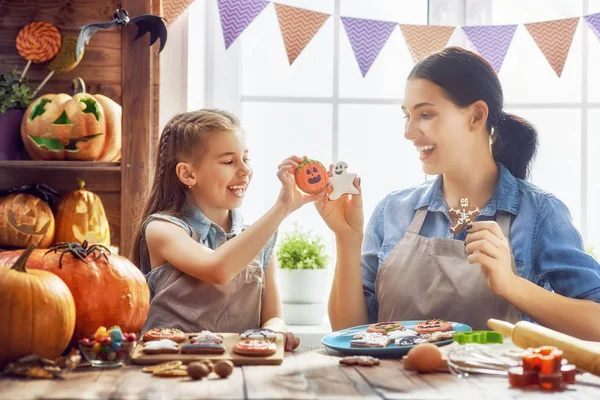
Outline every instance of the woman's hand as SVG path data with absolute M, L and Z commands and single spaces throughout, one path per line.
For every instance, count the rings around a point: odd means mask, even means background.
M 299 345 L 300 343 L 300 339 L 290 332 L 281 332 L 284 336 L 284 350 L 287 351 L 292 351 L 296 349 Z
M 330 229 L 338 236 L 346 237 L 351 236 L 358 237 L 362 237 L 363 233 L 364 218 L 362 196 L 362 190 L 360 184 L 360 178 L 356 177 L 353 183 L 359 194 L 349 195 L 344 195 L 338 199 L 333 201 L 329 200 L 329 194 L 331 191 L 331 187 L 327 187 L 328 195 L 316 201 L 315 206 L 317 210 Z M 333 165 L 329 166 L 329 174 L 331 177 Z
M 305 194 L 296 187 L 294 176 L 294 171 L 303 159 L 297 156 L 291 156 L 283 161 L 278 167 L 278 171 L 277 175 L 282 184 L 282 188 L 278 198 L 277 203 L 282 205 L 288 215 L 305 204 L 322 198 L 328 194 L 324 191 L 321 193 L 314 195 Z
M 508 241 L 495 221 L 479 221 L 473 223 L 468 232 L 465 243 L 468 260 L 471 264 L 478 263 L 481 265 L 481 270 L 491 291 L 500 296 L 505 297 L 517 277 L 512 268 L 512 259 L 511 252 Z

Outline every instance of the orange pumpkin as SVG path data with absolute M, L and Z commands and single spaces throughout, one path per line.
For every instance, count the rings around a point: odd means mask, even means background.
M 66 242 L 76 242 L 81 244 L 85 241 L 106 246 L 110 246 L 110 229 L 106 214 L 101 200 L 98 195 L 90 191 L 84 190 L 85 184 L 84 180 L 78 180 L 78 190 L 63 195 L 60 202 L 57 207 L 56 216 L 56 226 L 55 243 Z
M 296 184 L 303 192 L 310 194 L 317 194 L 321 192 L 326 188 L 328 181 L 328 173 L 324 166 L 319 162 L 305 158 L 296 169 L 294 173 Z
M 33 195 L 22 193 L 17 193 L 5 196 L 0 199 L 0 245 L 21 248 L 26 248 L 30 243 L 42 248 L 46 248 L 52 243 L 55 233 L 55 218 L 49 205 L 41 199 Z
M 60 245 L 50 250 L 34 250 L 27 265 L 29 270 L 44 270 L 58 275 L 69 288 L 75 301 L 76 313 L 75 328 L 71 344 L 76 345 L 79 340 L 95 333 L 99 326 L 120 326 L 124 332 L 139 332 L 147 317 L 149 309 L 149 289 L 141 271 L 126 258 L 118 255 L 113 255 L 101 246 L 72 243 Z M 11 265 L 19 256 L 22 251 L 0 252 L 0 265 Z
M 112 161 L 120 159 L 121 139 L 121 107 L 105 96 L 100 96 L 100 99 L 85 92 L 85 85 L 80 77 L 74 80 L 74 97 L 63 93 L 59 94 L 47 94 L 33 101 L 26 111 L 21 124 L 21 134 L 26 150 L 34 160 L 84 160 Z M 106 113 L 111 113 L 107 118 Z
M 0 314 L 2 318 L 0 325 L 0 368 L 11 362 L 29 354 L 36 354 L 45 358 L 53 359 L 61 355 L 69 343 L 73 334 L 75 325 L 75 303 L 72 295 L 66 284 L 57 276 L 47 271 L 31 269 L 27 270 L 29 257 L 35 248 L 31 244 L 27 250 L 18 252 L 19 256 L 10 258 L 17 261 L 11 266 L 12 262 L 7 264 L 5 258 L 0 264 Z

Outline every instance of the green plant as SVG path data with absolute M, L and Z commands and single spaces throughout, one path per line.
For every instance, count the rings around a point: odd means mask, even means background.
M 286 233 L 280 243 L 277 253 L 280 268 L 285 269 L 322 269 L 326 268 L 327 259 L 326 248 L 324 241 L 321 237 L 312 234 L 299 229 L 297 225 L 294 225 L 294 229 Z
M 13 69 L 8 73 L 0 75 L 0 114 L 12 109 L 26 109 L 29 105 L 32 99 L 32 90 L 27 84 L 27 79 L 25 78 L 19 82 L 21 72 L 16 69 Z
M 598 260 L 598 259 L 595 253 L 595 248 L 594 246 L 590 246 L 585 249 L 586 253 L 593 257 L 594 259 Z

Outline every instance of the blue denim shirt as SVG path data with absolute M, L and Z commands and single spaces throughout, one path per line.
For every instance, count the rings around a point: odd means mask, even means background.
M 578 299 L 587 299 L 600 302 L 600 264 L 584 251 L 582 237 L 574 226 L 568 209 L 565 204 L 552 195 L 544 192 L 530 183 L 514 177 L 506 167 L 498 163 L 500 175 L 492 197 L 475 220 L 495 220 L 496 211 L 511 213 L 510 240 L 518 275 L 540 286 L 565 296 Z M 417 187 L 392 192 L 377 205 L 367 226 L 363 243 L 361 263 L 363 288 L 370 322 L 377 322 L 378 304 L 375 286 L 377 273 L 384 260 L 404 235 L 415 214 L 415 210 L 426 206 L 429 211 L 419 234 L 428 238 L 437 237 L 452 238 L 448 208 L 442 194 L 442 175 Z M 456 239 L 464 240 L 466 235 L 464 230 Z

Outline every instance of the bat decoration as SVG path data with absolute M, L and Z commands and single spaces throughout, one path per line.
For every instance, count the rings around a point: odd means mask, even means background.
M 137 34 L 133 40 L 137 40 L 146 33 L 150 33 L 150 46 L 155 43 L 158 38 L 160 42 L 159 54 L 163 49 L 167 40 L 167 29 L 162 17 L 149 14 L 145 14 L 129 18 L 128 13 L 125 9 L 120 8 L 114 11 L 112 22 L 101 22 L 88 24 L 81 27 L 76 47 L 76 59 L 79 59 L 84 50 L 84 46 L 88 43 L 91 36 L 101 29 L 108 29 L 117 26 L 124 26 L 134 24 L 137 26 L 138 30 Z

